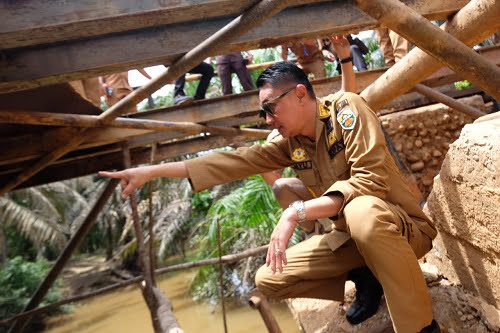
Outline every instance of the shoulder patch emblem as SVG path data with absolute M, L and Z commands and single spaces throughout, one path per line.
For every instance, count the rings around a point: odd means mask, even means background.
M 357 118 L 356 116 L 349 107 L 344 107 L 339 113 L 337 116 L 337 120 L 341 127 L 345 130 L 352 130 L 354 127 L 356 123 Z
M 322 119 L 326 118 L 330 116 L 330 109 L 324 104 L 320 104 L 319 107 L 319 118 Z
M 306 160 L 308 158 L 307 155 L 306 151 L 302 148 L 297 148 L 292 152 L 292 156 L 291 157 L 293 161 L 298 162 Z

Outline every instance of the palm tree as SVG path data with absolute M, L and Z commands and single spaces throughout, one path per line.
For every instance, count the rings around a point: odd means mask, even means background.
M 271 234 L 282 213 L 282 209 L 278 204 L 271 189 L 265 182 L 261 176 L 257 175 L 246 180 L 241 187 L 231 192 L 214 203 L 209 210 L 206 220 L 201 223 L 195 239 L 197 246 L 200 250 L 200 258 L 218 256 L 217 245 L 217 222 L 220 226 L 221 242 L 223 255 L 238 252 L 268 243 Z M 225 274 L 227 283 L 225 285 L 226 295 L 238 296 L 246 294 L 253 286 L 248 277 L 254 275 L 256 270 L 263 262 L 263 258 L 250 258 L 249 260 L 225 266 Z M 192 289 L 198 298 L 209 298 L 216 299 L 218 295 L 217 289 L 218 283 L 217 270 L 211 266 L 200 270 L 192 285 Z M 290 244 L 294 245 L 302 240 L 302 234 L 298 231 L 293 235 Z

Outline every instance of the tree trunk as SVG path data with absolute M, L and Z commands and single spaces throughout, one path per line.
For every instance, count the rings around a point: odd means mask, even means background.
M 8 256 L 7 239 L 4 231 L 3 226 L 0 226 L 0 267 L 3 267 L 5 264 L 7 260 Z

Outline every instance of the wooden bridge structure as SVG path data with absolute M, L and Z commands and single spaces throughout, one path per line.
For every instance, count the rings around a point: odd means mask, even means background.
M 58 1 L 27 0 L 0 2 L 0 43 L 0 195 L 21 188 L 92 174 L 100 170 L 119 169 L 125 166 L 154 162 L 247 141 L 265 138 L 268 132 L 258 118 L 259 103 L 256 91 L 198 101 L 188 106 L 175 106 L 134 114 L 127 114 L 141 100 L 186 72 L 209 56 L 260 48 L 274 47 L 288 41 L 351 33 L 377 28 L 382 24 L 398 33 L 417 46 L 392 68 L 356 73 L 357 89 L 374 111 L 392 112 L 430 103 L 437 100 L 479 117 L 481 113 L 460 105 L 454 98 L 480 92 L 495 100 L 500 99 L 500 51 L 496 46 L 475 51 L 470 48 L 500 30 L 500 4 L 495 0 L 260 0 L 190 0 L 168 1 L 145 0 L 138 2 L 120 0 Z M 103 112 L 75 92 L 67 82 L 156 64 L 169 64 L 166 72 Z M 35 309 L 96 218 L 98 213 L 117 184 L 112 181 L 86 220 L 70 241 L 47 278 L 36 292 L 25 311 Z M 313 86 L 319 96 L 340 89 L 340 77 L 315 80 Z M 449 88 L 449 84 L 461 79 L 468 79 L 475 87 L 458 92 Z M 152 268 L 144 267 L 147 287 L 145 293 L 154 298 Z M 21 332 L 29 315 L 20 317 L 11 328 L 11 332 Z M 447 20 L 439 29 L 429 20 Z

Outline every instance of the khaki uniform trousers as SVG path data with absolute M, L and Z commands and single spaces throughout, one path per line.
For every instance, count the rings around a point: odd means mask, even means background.
M 386 28 L 379 28 L 378 32 L 380 47 L 383 53 L 386 66 L 392 66 L 408 53 L 410 45 L 408 41 L 393 31 Z
M 283 272 L 274 274 L 268 267 L 264 266 L 259 269 L 255 278 L 258 289 L 269 298 L 281 299 L 300 297 L 324 299 L 342 301 L 344 297 L 344 289 L 347 272 L 358 267 L 368 266 L 382 285 L 395 331 L 399 333 L 415 333 L 431 323 L 433 317 L 430 298 L 424 277 L 417 260 L 431 249 L 431 239 L 420 231 L 402 209 L 373 196 L 361 196 L 353 199 L 343 208 L 347 233 L 335 230 L 330 234 L 316 235 L 288 249 L 287 254 L 288 264 L 283 268 Z M 337 243 L 337 248 L 332 248 L 332 237 L 343 241 Z
M 314 79 L 318 79 L 325 78 L 326 74 L 324 62 L 323 60 L 318 59 L 313 62 L 309 63 L 297 63 L 298 67 L 302 69 L 307 75 L 312 74 L 314 75 Z

